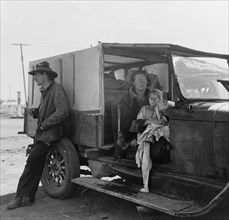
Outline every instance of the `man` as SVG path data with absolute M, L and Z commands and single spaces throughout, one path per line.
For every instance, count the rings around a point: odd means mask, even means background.
M 29 155 L 23 172 L 19 180 L 16 195 L 12 202 L 7 205 L 7 209 L 14 209 L 23 206 L 27 206 L 32 204 L 35 199 L 35 195 L 37 191 L 42 174 L 43 169 L 45 162 L 46 157 L 51 147 L 55 142 L 60 140 L 63 135 L 63 123 L 69 114 L 68 103 L 65 92 L 62 86 L 56 83 L 54 79 L 57 77 L 57 73 L 51 69 L 48 62 L 42 62 L 36 65 L 36 69 L 28 73 L 34 76 L 34 80 L 35 80 L 38 86 L 40 86 L 41 96 L 40 104 L 38 110 L 38 124 L 35 136 L 34 143 L 34 147 Z M 35 115 L 32 116 L 36 117 Z

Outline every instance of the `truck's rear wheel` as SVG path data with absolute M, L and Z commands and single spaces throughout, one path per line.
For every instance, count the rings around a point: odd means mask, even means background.
M 48 195 L 55 198 L 64 199 L 70 197 L 76 188 L 76 184 L 71 182 L 72 179 L 80 176 L 80 166 L 78 154 L 72 142 L 68 138 L 63 138 L 47 155 L 43 173 L 41 180 L 43 186 Z

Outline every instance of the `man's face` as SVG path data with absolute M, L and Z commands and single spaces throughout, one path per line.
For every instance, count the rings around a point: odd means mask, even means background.
M 147 79 L 145 75 L 143 74 L 137 74 L 135 77 L 135 79 L 133 83 L 134 87 L 135 85 L 136 90 L 141 91 L 145 91 L 145 90 L 147 87 Z
M 37 72 L 36 72 L 34 76 L 34 80 L 35 80 L 38 86 L 41 86 L 43 83 L 45 79 L 45 73 L 41 74 L 43 73 Z

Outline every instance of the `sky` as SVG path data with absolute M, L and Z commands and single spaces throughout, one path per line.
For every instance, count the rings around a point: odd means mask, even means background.
M 217 1 L 218 0 L 189 1 L 152 1 L 70 1 L 5 1 L 1 0 L 1 89 L 0 98 L 6 100 L 10 98 L 17 99 L 17 91 L 21 91 L 22 103 L 25 99 L 24 96 L 23 75 L 20 51 L 20 47 L 12 44 L 29 44 L 22 47 L 23 52 L 26 87 L 27 87 L 29 61 L 87 48 L 91 46 L 96 46 L 98 42 L 121 43 L 167 43 L 176 44 L 194 49 L 218 53 L 229 53 L 229 0 Z

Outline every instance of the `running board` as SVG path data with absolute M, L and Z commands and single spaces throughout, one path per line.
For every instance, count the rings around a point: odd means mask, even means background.
M 80 178 L 73 179 L 72 182 L 77 184 L 94 190 L 126 200 L 158 211 L 174 216 L 192 216 L 192 212 L 200 212 L 204 208 L 203 206 L 194 204 L 194 202 L 190 201 L 185 201 L 177 200 L 153 193 L 143 193 L 139 192 L 139 188 L 135 186 L 131 186 L 124 183 L 126 182 L 118 183 L 102 180 L 92 177 L 78 177 Z M 187 209 L 187 215 L 185 214 Z

